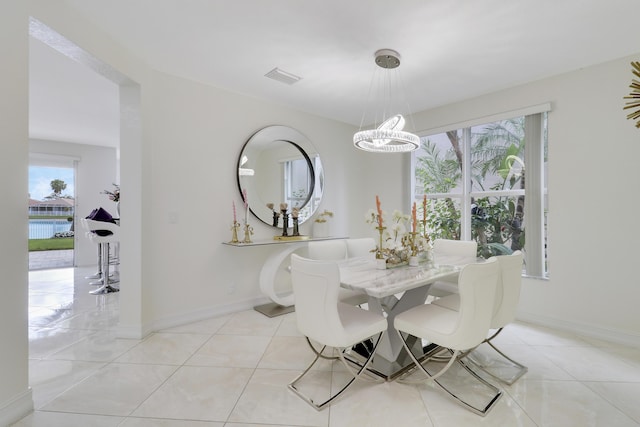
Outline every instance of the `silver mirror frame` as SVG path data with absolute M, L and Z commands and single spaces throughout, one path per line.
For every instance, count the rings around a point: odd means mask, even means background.
M 274 226 L 273 213 L 265 204 L 273 203 L 277 212 L 282 200 L 267 200 L 260 194 L 255 180 L 260 178 L 253 178 L 252 173 L 256 173 L 254 162 L 263 150 L 275 146 L 282 150 L 290 150 L 289 156 L 299 157 L 299 160 L 304 160 L 308 168 L 307 172 L 309 185 L 304 201 L 298 207 L 302 210 L 299 219 L 300 225 L 312 217 L 321 200 L 311 205 L 311 209 L 303 210 L 314 197 L 322 198 L 322 184 L 324 179 L 322 170 L 316 172 L 312 158 L 318 157 L 317 162 L 321 162 L 317 151 L 309 139 L 299 131 L 290 127 L 279 125 L 272 125 L 261 129 L 254 133 L 244 144 L 238 157 L 236 172 L 237 172 L 237 185 L 243 201 L 248 203 L 249 211 L 258 219 L 267 225 Z M 292 220 L 290 215 L 288 227 L 292 227 Z M 278 187 L 283 181 L 271 184 Z M 277 227 L 282 227 L 281 218 Z M 290 213 L 293 206 L 287 206 Z M 274 165 L 274 168 L 280 168 L 280 165 Z M 247 201 L 243 190 L 246 190 Z

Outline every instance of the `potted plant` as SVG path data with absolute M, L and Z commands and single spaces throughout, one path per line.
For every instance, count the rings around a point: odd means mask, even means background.
M 325 209 L 322 213 L 321 212 L 314 221 L 313 228 L 313 237 L 318 238 L 322 238 L 330 236 L 330 228 L 329 219 L 333 217 L 334 213 Z

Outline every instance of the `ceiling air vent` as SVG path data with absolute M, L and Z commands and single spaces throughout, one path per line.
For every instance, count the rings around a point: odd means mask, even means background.
M 272 70 L 268 72 L 265 76 L 274 80 L 279 81 L 286 84 L 291 85 L 297 82 L 302 79 L 302 78 L 293 74 L 284 71 L 276 67 Z

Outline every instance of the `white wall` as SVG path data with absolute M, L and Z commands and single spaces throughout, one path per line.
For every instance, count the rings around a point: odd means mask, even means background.
M 2 208 L 0 212 L 0 284 L 2 291 L 0 308 L 0 425 L 8 425 L 20 418 L 32 409 L 33 403 L 28 383 L 28 336 L 27 332 L 28 268 L 28 221 L 26 213 L 28 194 L 28 36 L 26 29 L 28 17 L 24 2 L 4 1 L 0 1 L 0 54 L 2 61 L 0 77 L 0 180 L 3 184 Z
M 424 130 L 551 101 L 553 110 L 548 115 L 549 172 L 548 183 L 549 204 L 548 233 L 550 279 L 546 281 L 525 278 L 519 311 L 520 318 L 551 325 L 640 346 L 640 315 L 637 306 L 640 296 L 640 288 L 635 266 L 639 253 L 637 243 L 640 239 L 640 230 L 635 224 L 640 204 L 636 187 L 640 180 L 640 169 L 636 164 L 640 156 L 640 130 L 627 120 L 623 97 L 628 93 L 631 79 L 630 62 L 640 60 L 640 54 L 444 107 L 420 113 L 413 118 L 417 126 Z
M 95 208 L 102 207 L 114 216 L 118 216 L 115 203 L 109 199 L 107 195 L 101 193 L 105 190 L 113 191 L 113 183 L 118 183 L 116 149 L 111 147 L 105 147 L 75 143 L 39 140 L 32 139 L 29 143 L 29 152 L 51 154 L 59 156 L 66 156 L 78 159 L 75 181 L 75 226 L 76 234 L 74 250 L 76 266 L 96 265 L 97 257 L 97 248 L 84 235 L 79 223 L 79 218 L 84 218 Z
M 308 137 L 318 149 L 325 165 L 327 197 L 322 206 L 336 211 L 337 231 L 346 232 L 347 202 L 341 189 L 358 172 L 349 166 L 349 159 L 353 154 L 349 142 L 353 131 L 351 127 L 258 100 L 238 95 L 159 73 L 152 73 L 151 80 L 142 82 L 145 141 L 152 141 L 150 186 L 145 194 L 149 209 L 144 228 L 145 270 L 154 290 L 150 297 L 151 318 L 155 324 L 164 325 L 195 314 L 253 306 L 263 297 L 258 288 L 258 273 L 270 249 L 229 247 L 220 244 L 231 239 L 232 201 L 241 207 L 241 201 L 236 182 L 237 157 L 244 143 L 256 130 L 271 124 L 284 124 L 297 129 Z M 255 229 L 254 240 L 269 239 L 279 232 L 251 217 L 251 222 Z M 310 233 L 310 222 L 301 226 L 301 233 Z

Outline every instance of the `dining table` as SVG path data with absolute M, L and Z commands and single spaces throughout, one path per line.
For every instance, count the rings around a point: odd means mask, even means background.
M 425 262 L 416 266 L 402 265 L 384 269 L 379 269 L 377 260 L 368 258 L 352 258 L 338 262 L 340 273 L 341 287 L 351 290 L 362 291 L 368 295 L 368 309 L 383 314 L 387 318 L 388 324 L 387 332 L 383 335 L 369 368 L 374 373 L 390 381 L 399 375 L 412 365 L 411 361 L 394 326 L 395 316 L 411 308 L 425 303 L 430 285 L 439 280 L 455 280 L 462 267 L 468 261 L 461 259 L 451 259 L 444 263 L 437 264 Z M 424 351 L 423 343 L 416 338 L 413 346 L 417 352 Z M 351 360 L 358 364 L 359 360 Z

